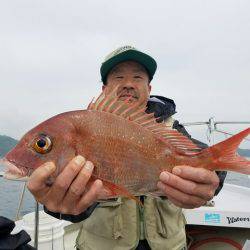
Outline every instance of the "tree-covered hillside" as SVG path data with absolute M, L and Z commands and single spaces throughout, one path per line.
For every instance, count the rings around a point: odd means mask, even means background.
M 17 144 L 18 141 L 8 136 L 2 135 L 0 135 L 0 158 L 2 157 Z
M 238 149 L 238 152 L 241 156 L 248 157 L 250 158 L 250 150 L 248 149 Z

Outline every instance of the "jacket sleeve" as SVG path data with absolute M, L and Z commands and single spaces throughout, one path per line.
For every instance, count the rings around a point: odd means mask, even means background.
M 193 138 L 191 136 L 187 131 L 183 125 L 181 124 L 176 120 L 175 119 L 173 126 L 174 130 L 175 129 L 192 140 L 196 145 L 203 149 L 208 147 L 208 145 Z M 227 172 L 225 171 L 216 171 L 217 176 L 218 174 L 219 180 L 219 185 L 215 192 L 215 196 L 216 195 L 219 193 L 223 186 L 225 178 L 226 178 Z
M 49 211 L 44 205 L 44 211 L 48 214 L 58 219 L 61 219 L 69 221 L 73 223 L 76 223 L 82 221 L 86 219 L 92 214 L 94 210 L 97 206 L 100 203 L 96 202 L 85 210 L 85 211 L 78 215 L 63 214 Z

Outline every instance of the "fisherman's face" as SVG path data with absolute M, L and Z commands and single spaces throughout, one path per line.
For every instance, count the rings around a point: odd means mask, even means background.
M 107 94 L 111 92 L 114 88 L 118 86 L 117 93 L 118 99 L 122 101 L 127 100 L 130 102 L 139 102 L 146 105 L 151 90 L 151 86 L 149 83 L 149 77 L 147 72 L 143 66 L 136 62 L 132 61 L 126 61 L 116 65 L 107 76 L 107 81 L 106 85 L 103 85 L 103 90 L 105 90 Z

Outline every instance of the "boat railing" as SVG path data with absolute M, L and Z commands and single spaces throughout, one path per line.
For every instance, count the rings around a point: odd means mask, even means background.
M 207 140 L 211 146 L 213 144 L 213 140 L 212 139 L 214 135 L 214 133 L 218 133 L 223 134 L 226 136 L 233 136 L 234 134 L 218 128 L 218 125 L 232 125 L 236 124 L 239 125 L 250 124 L 250 121 L 215 121 L 214 117 L 211 117 L 207 120 L 209 121 L 195 122 L 191 122 L 183 123 L 181 124 L 185 127 L 194 126 L 207 126 Z M 250 141 L 250 139 L 246 138 L 242 139 L 245 141 Z

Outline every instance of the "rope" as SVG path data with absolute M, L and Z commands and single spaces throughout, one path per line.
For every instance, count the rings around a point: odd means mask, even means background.
M 219 133 L 222 133 L 226 135 L 234 136 L 234 134 L 226 132 L 226 131 L 216 129 L 215 131 Z M 250 141 L 250 139 L 245 138 L 242 140 Z
M 241 250 L 242 250 L 242 246 L 237 242 L 233 240 L 227 238 L 221 237 L 213 237 L 215 238 L 210 238 L 201 240 L 194 243 L 189 249 L 190 250 L 194 250 L 199 249 L 197 248 L 205 244 L 215 242 L 219 242 L 226 243 L 230 245 L 235 247 L 236 249 Z
M 24 182 L 22 189 L 22 191 L 20 197 L 18 206 L 16 214 L 15 220 L 19 220 L 19 215 L 20 211 L 23 201 L 24 195 L 26 188 L 27 182 Z

